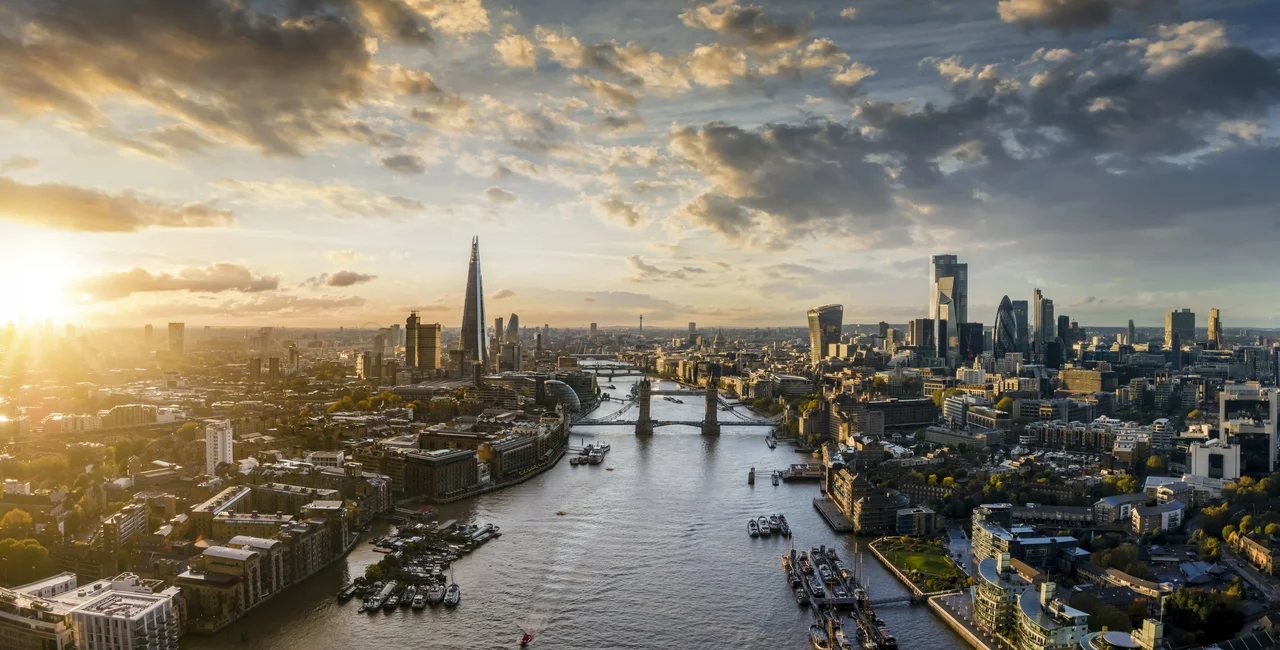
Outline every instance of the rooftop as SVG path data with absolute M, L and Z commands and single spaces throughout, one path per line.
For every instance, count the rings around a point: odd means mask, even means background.
M 169 599 L 165 597 L 138 593 L 120 592 L 112 591 L 78 607 L 72 611 L 73 615 L 80 613 L 88 613 L 120 618 L 133 619 L 141 616 L 150 609 L 161 605 Z

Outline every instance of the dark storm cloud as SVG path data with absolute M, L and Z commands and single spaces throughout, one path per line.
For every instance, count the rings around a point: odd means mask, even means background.
M 268 14 L 263 5 L 219 0 L 65 0 L 58 2 L 19 0 L 0 12 L 0 113 L 37 114 L 48 110 L 63 113 L 89 125 L 108 122 L 98 106 L 110 96 L 119 95 L 144 103 L 215 135 L 244 142 L 273 155 L 297 155 L 303 144 L 345 131 L 340 115 L 362 99 L 374 73 L 364 39 L 387 28 L 403 39 L 412 33 L 396 12 L 404 6 L 397 0 L 294 3 L 291 14 Z

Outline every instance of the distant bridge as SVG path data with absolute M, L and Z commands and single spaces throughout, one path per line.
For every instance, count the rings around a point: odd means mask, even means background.
M 624 420 L 601 419 L 597 420 L 579 420 L 573 423 L 573 426 L 635 426 L 639 424 L 639 420 Z M 649 420 L 654 427 L 679 425 L 701 427 L 705 424 L 705 420 Z M 723 426 L 775 427 L 777 423 L 766 421 L 723 422 Z

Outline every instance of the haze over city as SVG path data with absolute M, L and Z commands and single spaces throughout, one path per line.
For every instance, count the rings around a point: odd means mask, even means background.
M 14 251 L 0 265 L 24 281 L 0 307 L 0 320 L 43 319 L 105 326 L 180 319 L 218 325 L 348 326 L 399 319 L 410 306 L 449 324 L 461 305 L 461 259 L 471 235 L 486 242 L 490 299 L 534 323 L 628 325 L 642 312 L 653 326 L 696 320 L 727 326 L 793 325 L 809 305 L 841 301 L 849 323 L 921 318 L 929 255 L 952 252 L 970 261 L 974 311 L 992 314 L 1004 293 L 1022 299 L 1041 286 L 1085 324 L 1160 326 L 1163 312 L 1176 306 L 1221 307 L 1238 325 L 1277 325 L 1270 262 L 1277 234 L 1275 103 L 1280 97 L 1274 3 L 1081 0 L 878 1 L 775 4 L 565 1 L 501 5 L 474 0 L 295 2 L 18 1 L 0 10 L 4 68 L 0 87 L 0 235 Z

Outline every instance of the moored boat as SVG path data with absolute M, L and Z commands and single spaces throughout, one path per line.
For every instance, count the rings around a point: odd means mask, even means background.
M 399 607 L 409 607 L 412 603 L 417 594 L 417 589 L 413 585 L 406 588 L 404 593 L 400 598 Z
M 777 515 L 768 515 L 768 521 L 772 529 L 779 529 L 779 520 Z
M 793 590 L 796 601 L 798 605 L 802 607 L 807 607 L 809 604 L 808 598 L 804 592 L 803 588 L 797 587 Z
M 820 626 L 815 624 L 810 626 L 810 638 L 812 646 L 814 650 L 831 650 L 831 644 L 827 632 Z
M 444 605 L 448 607 L 456 607 L 460 602 L 461 597 L 460 588 L 457 583 L 452 583 L 446 590 L 444 601 Z
M 764 516 L 760 516 L 757 521 L 761 537 L 769 537 L 772 531 L 767 518 Z
M 759 536 L 759 531 L 758 526 L 755 519 L 749 519 L 748 524 L 748 531 L 750 537 L 755 538 Z
M 424 593 L 420 592 L 414 596 L 411 605 L 412 609 L 417 610 L 421 610 L 425 608 L 426 604 L 426 598 Z
M 434 606 L 441 604 L 445 600 L 446 591 L 445 586 L 437 584 L 430 587 L 427 592 L 426 600 L 429 605 Z

